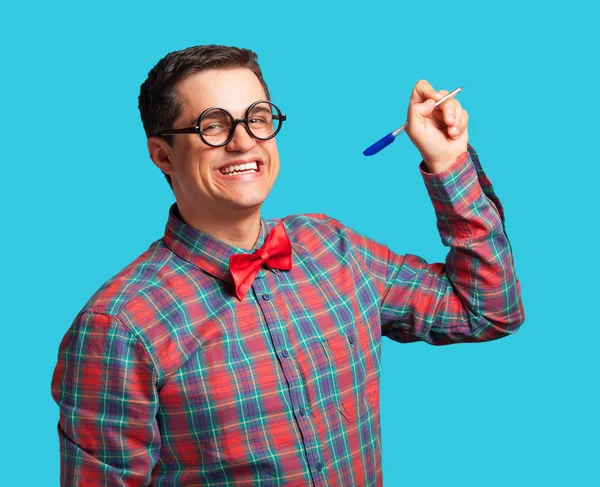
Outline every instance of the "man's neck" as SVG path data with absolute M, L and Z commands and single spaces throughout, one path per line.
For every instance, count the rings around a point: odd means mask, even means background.
M 246 209 L 237 211 L 233 214 L 225 212 L 208 215 L 194 211 L 190 211 L 190 208 L 178 204 L 178 209 L 183 222 L 190 226 L 228 244 L 245 249 L 252 249 L 258 238 L 260 230 L 260 207 L 253 209 Z

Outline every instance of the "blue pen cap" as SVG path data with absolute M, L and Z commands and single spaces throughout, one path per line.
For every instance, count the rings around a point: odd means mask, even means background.
M 392 143 L 396 139 L 391 132 L 381 139 L 366 149 L 363 153 L 365 156 L 369 156 L 373 155 L 377 153 Z

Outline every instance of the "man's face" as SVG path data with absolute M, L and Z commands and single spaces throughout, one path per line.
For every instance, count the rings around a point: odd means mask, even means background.
M 207 145 L 195 134 L 184 134 L 174 135 L 169 155 L 172 165 L 171 179 L 179 207 L 197 218 L 218 218 L 224 215 L 235 217 L 236 212 L 241 213 L 245 210 L 259 208 L 271 190 L 279 171 L 279 157 L 275 138 L 265 141 L 253 139 L 242 124 L 238 124 L 233 138 L 227 145 L 215 148 Z M 176 86 L 176 92 L 182 106 L 180 115 L 173 124 L 173 128 L 179 128 L 195 126 L 199 115 L 207 108 L 218 107 L 226 109 L 235 118 L 243 118 L 249 106 L 256 101 L 266 99 L 266 94 L 259 80 L 251 70 L 243 68 L 227 69 L 213 69 L 200 72 L 185 79 Z M 223 170 L 232 165 L 246 164 L 252 162 L 257 162 L 257 170 L 248 170 L 232 175 L 223 174 Z

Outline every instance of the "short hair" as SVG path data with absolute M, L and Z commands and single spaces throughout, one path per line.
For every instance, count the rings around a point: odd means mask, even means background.
M 213 45 L 192 46 L 186 49 L 172 52 L 163 57 L 149 72 L 147 78 L 140 87 L 140 93 L 138 99 L 138 105 L 144 129 L 147 137 L 154 136 L 164 130 L 171 129 L 174 122 L 181 113 L 182 105 L 176 94 L 176 88 L 177 84 L 195 73 L 210 69 L 222 69 L 245 68 L 250 69 L 257 77 L 265 91 L 268 100 L 270 101 L 270 95 L 259 65 L 257 54 L 250 50 L 231 46 Z M 172 146 L 172 136 L 163 136 L 168 144 Z M 170 177 L 165 172 L 164 174 L 171 188 L 172 184 Z

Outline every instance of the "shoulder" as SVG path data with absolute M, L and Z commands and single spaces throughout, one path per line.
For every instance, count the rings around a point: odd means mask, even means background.
M 312 213 L 310 214 L 304 214 L 290 215 L 279 220 L 283 222 L 289 234 L 296 236 L 297 235 L 301 236 L 313 233 L 330 232 L 338 233 L 346 228 L 341 222 L 334 218 L 325 214 L 320 214 Z
M 98 353 L 106 354 L 110 348 L 115 353 L 129 340 L 138 344 L 145 350 L 157 371 L 161 369 L 157 365 L 143 329 L 132 318 L 135 314 L 148 316 L 148 304 L 161 298 L 153 295 L 154 290 L 164 289 L 165 284 L 177 263 L 171 263 L 178 257 L 166 247 L 161 239 L 156 241 L 143 253 L 100 286 L 79 311 L 69 329 L 64 336 L 59 347 L 59 352 L 63 350 L 77 337 L 94 336 L 94 343 L 90 344 L 99 349 Z M 104 337 L 110 337 L 112 345 L 110 347 L 102 341 Z M 146 307 L 146 312 L 139 313 Z
M 161 239 L 156 241 L 143 253 L 116 274 L 103 283 L 85 304 L 79 314 L 86 312 L 91 312 L 109 315 L 119 319 L 141 300 L 148 299 L 144 297 L 153 293 L 153 289 L 161 289 L 172 272 L 175 264 L 173 260 L 178 258 L 168 249 Z
M 209 292 L 210 284 L 214 278 L 170 250 L 161 239 L 152 244 L 146 251 L 101 286 L 78 313 L 73 326 L 73 331 L 85 319 L 96 332 L 112 333 L 110 326 L 118 333 L 137 341 L 151 359 L 159 376 L 163 377 L 183 363 L 199 344 L 195 326 L 188 326 L 205 308 L 200 304 L 188 307 L 189 303 L 198 303 L 202 298 L 202 293 Z M 106 353 L 114 352 L 107 349 Z
M 338 256 L 359 255 L 361 259 L 375 259 L 383 261 L 388 259 L 390 252 L 387 245 L 374 240 L 334 218 L 324 214 L 299 214 L 286 217 L 276 221 L 283 221 L 294 248 L 298 251 L 304 249 L 312 256 L 334 252 Z
M 270 220 L 274 223 L 283 222 L 291 242 L 296 250 L 304 249 L 311 254 L 314 255 L 323 249 L 338 250 L 349 247 L 349 235 L 352 231 L 338 220 L 325 214 L 295 214 L 280 219 Z

